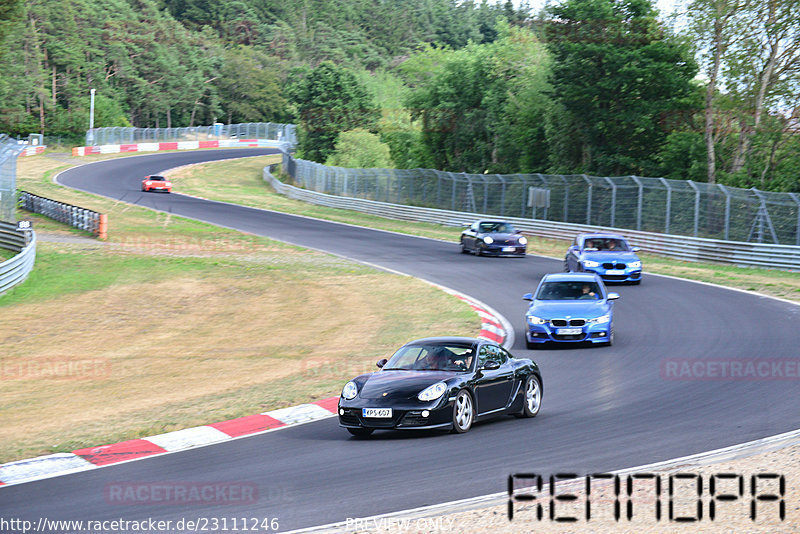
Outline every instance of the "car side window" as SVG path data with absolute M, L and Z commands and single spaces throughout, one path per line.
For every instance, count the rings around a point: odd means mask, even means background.
M 506 360 L 506 356 L 502 352 L 502 350 L 498 345 L 486 344 L 481 347 L 479 354 L 479 359 L 478 363 L 481 368 L 489 361 L 496 361 L 502 365 Z
M 471 225 L 470 230 L 476 232 L 478 231 L 479 223 L 476 222 Z

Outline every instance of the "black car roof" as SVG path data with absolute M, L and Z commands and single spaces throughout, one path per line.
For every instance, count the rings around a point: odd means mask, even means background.
M 408 342 L 404 345 L 433 344 L 468 344 L 475 345 L 479 343 L 489 341 L 484 339 L 456 336 L 442 336 L 438 337 L 433 337 L 423 338 Z

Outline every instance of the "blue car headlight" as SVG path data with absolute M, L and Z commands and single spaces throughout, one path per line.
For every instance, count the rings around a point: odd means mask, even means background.
M 431 401 L 435 400 L 439 398 L 444 394 L 447 389 L 447 385 L 443 382 L 438 382 L 428 387 L 422 391 L 418 395 L 418 399 L 421 401 Z
M 494 241 L 492 237 L 490 236 L 486 236 L 482 239 L 485 243 L 486 244 L 492 244 Z
M 356 397 L 357 393 L 358 393 L 358 389 L 356 385 L 353 381 L 348 381 L 350 382 L 346 383 L 342 391 L 341 396 L 346 400 L 351 400 Z
M 518 243 L 521 245 L 526 245 L 528 242 L 527 238 L 523 236 L 518 239 Z
M 547 321 L 544 319 L 533 315 L 529 315 L 526 317 L 529 324 L 543 324 Z
M 589 260 L 584 260 L 583 263 L 584 267 L 588 267 L 593 268 L 597 267 L 601 264 L 600 263 L 595 261 Z
M 593 324 L 599 324 L 606 323 L 610 322 L 611 318 L 611 314 L 606 314 L 599 317 L 591 319 L 589 319 L 589 322 Z
M 631 262 L 628 264 L 629 268 L 633 269 L 637 269 L 642 267 L 642 262 L 640 261 L 633 261 L 635 262 Z

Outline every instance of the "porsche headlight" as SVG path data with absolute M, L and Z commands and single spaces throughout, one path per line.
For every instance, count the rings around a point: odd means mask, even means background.
M 531 324 L 543 324 L 547 321 L 539 317 L 531 315 L 527 315 L 527 321 Z
M 526 237 L 523 236 L 518 239 L 518 243 L 521 245 L 526 245 L 528 241 Z
M 435 400 L 439 398 L 444 394 L 447 389 L 445 382 L 438 382 L 428 387 L 422 391 L 418 395 L 418 399 L 421 401 L 431 401 Z
M 483 239 L 484 243 L 488 244 L 492 244 L 494 241 L 492 237 L 490 236 L 485 236 Z
M 341 395 L 345 400 L 350 400 L 356 397 L 358 390 L 356 384 L 352 381 L 348 381 L 350 382 L 346 383 L 342 391 Z
M 583 263 L 584 267 L 588 267 L 592 268 L 597 267 L 601 264 L 600 263 L 595 261 L 589 260 L 584 260 Z
M 641 268 L 642 266 L 642 262 L 640 261 L 629 262 L 628 266 L 633 269 Z
M 610 314 L 606 314 L 599 317 L 592 319 L 589 320 L 589 322 L 598 324 L 601 323 L 608 323 L 610 320 Z

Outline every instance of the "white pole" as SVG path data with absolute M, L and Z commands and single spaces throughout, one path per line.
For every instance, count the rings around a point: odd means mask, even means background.
M 95 99 L 95 95 L 96 89 L 92 88 L 90 91 L 91 98 L 90 99 L 90 118 L 89 127 L 88 144 L 93 146 L 94 142 L 94 131 L 93 133 L 94 125 L 94 117 Z

